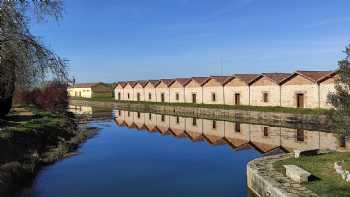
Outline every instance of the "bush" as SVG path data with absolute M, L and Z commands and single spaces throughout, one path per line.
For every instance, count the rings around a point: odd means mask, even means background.
M 48 84 L 46 87 L 42 88 L 36 88 L 30 91 L 18 91 L 16 97 L 16 102 L 23 104 L 29 105 L 33 105 L 41 109 L 52 112 L 65 112 L 68 106 L 68 98 L 67 85 L 55 81 Z

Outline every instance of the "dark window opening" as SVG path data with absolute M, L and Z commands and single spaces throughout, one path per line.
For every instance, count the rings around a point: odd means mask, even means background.
M 197 120 L 198 119 L 194 118 L 192 120 L 192 125 L 195 126 L 197 125 Z
M 140 101 L 140 93 L 137 93 L 137 101 Z
M 140 112 L 137 112 L 137 117 L 140 118 Z
M 235 105 L 240 105 L 240 95 L 241 94 L 237 93 L 235 95 Z
M 176 93 L 176 99 L 178 102 L 179 98 L 179 93 Z
M 297 107 L 300 108 L 304 108 L 304 94 L 297 94 Z
M 267 103 L 268 101 L 269 103 L 269 97 L 268 99 L 269 95 L 268 93 L 263 93 L 263 102 Z
M 192 94 L 192 103 L 196 103 L 197 102 L 196 95 L 197 94 Z
M 149 120 L 153 119 L 152 118 L 152 114 L 150 112 L 149 114 Z
M 153 99 L 152 98 L 152 96 L 150 92 L 148 95 L 149 100 Z
M 235 125 L 235 132 L 240 132 L 241 130 L 241 126 L 239 122 L 236 122 Z
M 179 124 L 179 117 L 177 115 L 176 119 L 176 123 Z
M 214 93 L 212 93 L 212 101 L 215 102 L 216 100 L 216 94 Z
M 269 134 L 269 127 L 263 127 L 263 133 L 266 138 Z
M 164 93 L 161 93 L 161 102 L 164 103 L 165 101 L 165 97 Z
M 165 120 L 165 115 L 161 115 L 161 121 L 164 122 Z
M 216 122 L 214 119 L 212 123 L 212 128 L 215 129 L 216 129 L 216 125 L 217 127 Z
M 303 129 L 297 129 L 296 141 L 297 140 L 299 142 L 303 142 L 305 140 L 305 136 L 304 131 Z

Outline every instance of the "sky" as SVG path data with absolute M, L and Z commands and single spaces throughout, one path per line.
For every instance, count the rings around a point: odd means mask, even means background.
M 32 33 L 40 38 L 46 45 L 60 56 L 69 60 L 69 69 L 70 75 L 75 77 L 78 82 L 113 82 L 117 81 L 218 75 L 230 75 L 237 73 L 292 72 L 296 70 L 329 70 L 336 69 L 338 60 L 344 57 L 343 51 L 346 45 L 350 44 L 350 0 L 293 0 L 289 1 L 275 0 L 102 0 L 65 0 L 63 17 L 60 21 L 50 20 L 39 23 L 33 21 L 31 25 Z

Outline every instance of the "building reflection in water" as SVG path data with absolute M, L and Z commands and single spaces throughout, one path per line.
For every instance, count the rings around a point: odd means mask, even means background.
M 69 111 L 75 114 L 80 115 L 91 115 L 93 114 L 93 110 L 92 107 L 88 106 L 81 106 L 69 105 L 68 108 Z
M 316 149 L 314 148 L 335 150 L 344 149 L 348 149 L 350 146 L 342 147 L 338 135 L 333 133 L 329 133 L 318 131 L 278 127 L 235 122 L 224 121 L 203 119 L 188 117 L 173 116 L 158 114 L 135 112 L 120 110 L 113 111 L 115 121 L 118 126 L 125 126 L 129 128 L 134 128 L 138 130 L 145 130 L 151 132 L 158 132 L 164 135 L 171 135 L 180 138 L 188 138 L 195 142 L 198 141 L 206 141 L 213 145 L 228 145 L 236 150 L 247 149 L 253 148 L 262 153 L 283 152 L 290 152 L 296 149 Z

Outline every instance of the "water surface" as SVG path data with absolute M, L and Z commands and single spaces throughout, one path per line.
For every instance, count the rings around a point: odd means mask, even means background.
M 82 196 L 86 197 L 101 196 L 107 197 L 112 196 L 134 197 L 139 196 L 239 196 L 247 196 L 246 177 L 246 166 L 247 162 L 264 154 L 290 151 L 296 148 L 314 148 L 327 147 L 331 149 L 337 149 L 339 145 L 334 134 L 319 132 L 252 124 L 181 117 L 117 110 L 110 116 L 102 118 L 97 121 L 92 121 L 88 124 L 101 128 L 99 135 L 85 143 L 80 149 L 81 154 L 61 161 L 40 171 L 34 182 L 32 187 L 22 192 L 21 197 L 71 197 Z M 89 108 L 86 113 L 92 113 Z M 107 114 L 112 114 L 111 110 Z

